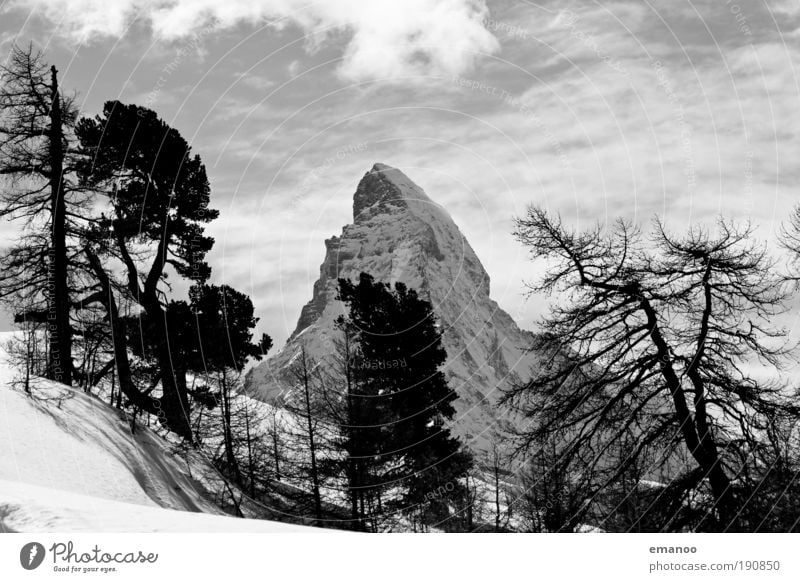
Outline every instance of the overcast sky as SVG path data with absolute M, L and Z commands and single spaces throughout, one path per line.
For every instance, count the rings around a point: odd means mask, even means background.
M 0 54 L 6 55 L 11 42 L 38 44 L 63 74 L 62 86 L 76 91 L 83 114 L 96 115 L 105 100 L 118 99 L 150 107 L 183 133 L 206 163 L 220 219 L 209 228 L 218 241 L 211 255 L 215 281 L 228 283 L 253 295 L 262 328 L 281 344 L 295 325 L 301 307 L 309 298 L 324 254 L 323 242 L 352 220 L 352 195 L 361 176 L 377 161 L 399 167 L 451 213 L 490 273 L 494 298 L 528 329 L 543 306 L 541 299 L 525 300 L 523 281 L 535 274 L 525 254 L 511 236 L 511 219 L 531 203 L 545 204 L 579 226 L 627 217 L 646 222 L 657 213 L 676 229 L 720 215 L 753 220 L 768 238 L 800 196 L 800 2 L 796 0 L 600 0 L 523 2 L 464 0 L 261 0 L 0 0 Z

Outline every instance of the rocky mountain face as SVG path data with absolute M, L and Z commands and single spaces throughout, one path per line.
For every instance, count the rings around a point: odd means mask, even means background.
M 266 401 L 284 397 L 294 381 L 288 369 L 304 344 L 308 355 L 319 363 L 331 354 L 334 337 L 339 333 L 334 326 L 335 319 L 345 311 L 343 305 L 335 299 L 338 278 L 356 279 L 361 272 L 369 273 L 378 280 L 392 283 L 401 281 L 432 302 L 442 332 L 448 360 L 443 371 L 458 395 L 453 429 L 473 451 L 486 450 L 492 438 L 492 430 L 509 419 L 507 413 L 496 406 L 502 388 L 527 377 L 537 357 L 528 350 L 534 339 L 531 333 L 519 329 L 513 319 L 490 298 L 489 276 L 468 242 L 445 210 L 430 199 L 423 190 L 400 171 L 384 164 L 376 164 L 359 182 L 353 200 L 353 223 L 344 227 L 341 235 L 325 240 L 326 254 L 313 290 L 313 298 L 302 308 L 297 327 L 282 350 L 251 370 L 247 379 L 248 390 Z

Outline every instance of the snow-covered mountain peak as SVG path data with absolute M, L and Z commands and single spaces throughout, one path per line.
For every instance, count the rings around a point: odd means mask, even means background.
M 249 386 L 263 398 L 270 399 L 290 388 L 291 379 L 287 369 L 303 344 L 311 357 L 320 361 L 330 356 L 333 337 L 337 334 L 334 323 L 345 307 L 336 299 L 339 278 L 355 280 L 361 272 L 367 272 L 378 280 L 394 283 L 401 281 L 431 301 L 443 333 L 445 347 L 449 357 L 444 371 L 460 396 L 457 406 L 461 417 L 456 424 L 458 430 L 476 448 L 483 448 L 490 430 L 499 421 L 494 403 L 503 388 L 527 375 L 536 358 L 528 350 L 532 342 L 531 334 L 520 330 L 509 315 L 490 298 L 489 276 L 476 254 L 449 214 L 400 170 L 384 164 L 376 164 L 360 180 L 353 197 L 354 222 L 344 227 L 341 234 L 325 241 L 326 252 L 310 301 L 303 307 L 295 330 L 282 350 L 252 370 L 249 376 Z
M 408 200 L 413 200 L 433 204 L 424 191 L 399 170 L 383 163 L 375 163 L 369 172 L 365 174 L 358 186 L 354 195 L 353 206 L 353 220 L 358 223 L 362 214 L 368 217 L 380 212 L 392 211 L 392 206 L 401 209 L 408 209 Z

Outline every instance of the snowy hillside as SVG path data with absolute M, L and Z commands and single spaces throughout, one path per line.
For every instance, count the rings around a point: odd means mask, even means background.
M 227 517 L 212 501 L 209 491 L 219 488 L 219 477 L 213 467 L 195 450 L 177 452 L 173 445 L 141 425 L 131 434 L 130 425 L 118 410 L 92 396 L 56 383 L 40 379 L 33 380 L 31 395 L 12 385 L 13 371 L 6 362 L 4 349 L 0 345 L 0 440 L 3 444 L 0 460 L 0 531 L 285 531 L 305 528 L 268 521 Z M 11 334 L 0 334 L 0 344 L 5 345 Z
M 375 164 L 359 183 L 354 196 L 353 209 L 354 223 L 344 227 L 342 234 L 326 241 L 326 253 L 310 302 L 303 308 L 295 331 L 282 350 L 252 370 L 248 378 L 248 385 L 254 393 L 265 399 L 273 398 L 292 384 L 286 369 L 303 344 L 312 358 L 320 362 L 330 355 L 335 318 L 343 312 L 343 307 L 335 298 L 338 278 L 356 279 L 362 270 L 386 282 L 401 281 L 431 301 L 442 328 L 448 359 L 444 370 L 452 387 L 459 395 L 454 429 L 472 449 L 487 450 L 492 428 L 497 426 L 501 416 L 494 406 L 502 388 L 527 377 L 537 357 L 527 350 L 533 342 L 532 334 L 519 329 L 513 319 L 490 298 L 489 276 L 468 242 L 446 211 L 429 198 L 425 192 L 400 171 L 383 164 Z
M 17 482 L 0 480 L 0 533 L 25 532 L 236 532 L 244 533 L 269 532 L 281 533 L 300 531 L 324 531 L 315 528 L 256 519 L 241 519 L 211 514 L 166 509 L 149 504 L 144 505 L 115 501 Z

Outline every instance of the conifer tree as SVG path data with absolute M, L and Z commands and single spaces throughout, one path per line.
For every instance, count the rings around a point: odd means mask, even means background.
M 220 407 L 226 468 L 237 481 L 241 480 L 240 470 L 234 448 L 235 439 L 233 421 L 235 414 L 233 405 L 235 381 L 249 358 L 260 359 L 271 347 L 272 339 L 264 333 L 258 343 L 253 342 L 253 330 L 259 320 L 254 315 L 254 309 L 251 299 L 245 294 L 227 285 L 196 285 L 190 291 L 191 300 L 189 306 L 184 305 L 177 309 L 183 316 L 181 337 L 173 336 L 173 345 L 186 351 L 187 369 L 209 382 L 217 383 L 218 389 L 216 400 Z
M 77 114 L 73 101 L 62 94 L 55 65 L 48 67 L 42 55 L 31 46 L 24 48 L 13 46 L 8 64 L 0 68 L 0 178 L 5 179 L 0 194 L 0 218 L 12 219 L 22 231 L 18 242 L 3 250 L 0 260 L 0 298 L 13 303 L 15 319 L 20 323 L 31 321 L 46 325 L 48 342 L 46 374 L 48 378 L 70 385 L 73 377 L 70 275 L 70 262 L 75 259 L 70 250 L 70 243 L 83 219 L 76 210 L 82 202 L 78 187 L 73 179 L 76 158 L 73 146 L 73 130 Z
M 377 491 L 399 488 L 399 496 L 393 495 L 388 505 L 404 511 L 424 514 L 438 508 L 434 520 L 442 521 L 444 505 L 434 492 L 460 490 L 471 460 L 446 424 L 454 415 L 453 403 L 458 396 L 449 386 L 441 369 L 447 357 L 431 304 L 400 282 L 392 286 L 376 281 L 368 274 L 362 273 L 356 283 L 343 279 L 339 280 L 339 297 L 348 307 L 347 324 L 355 333 L 358 350 L 353 369 L 354 382 L 359 388 L 358 396 L 367 412 L 367 435 L 381 461 L 382 471 L 373 486 Z
M 147 108 L 112 101 L 105 104 L 102 114 L 93 119 L 82 119 L 75 130 L 87 160 L 81 171 L 84 184 L 107 196 L 107 202 L 83 250 L 101 289 L 94 299 L 105 305 L 114 340 L 115 356 L 120 387 L 137 406 L 159 417 L 163 424 L 188 439 L 192 438 L 186 381 L 186 365 L 170 343 L 169 320 L 166 279 L 170 271 L 195 283 L 204 283 L 211 274 L 205 257 L 215 241 L 204 233 L 203 225 L 217 217 L 218 212 L 209 207 L 210 189 L 203 163 L 180 134 Z M 155 399 L 139 390 L 133 383 L 126 348 L 126 326 L 117 306 L 121 295 L 135 303 L 149 326 L 146 334 L 154 343 L 162 395 Z M 113 264 L 119 264 L 124 275 L 117 281 Z

